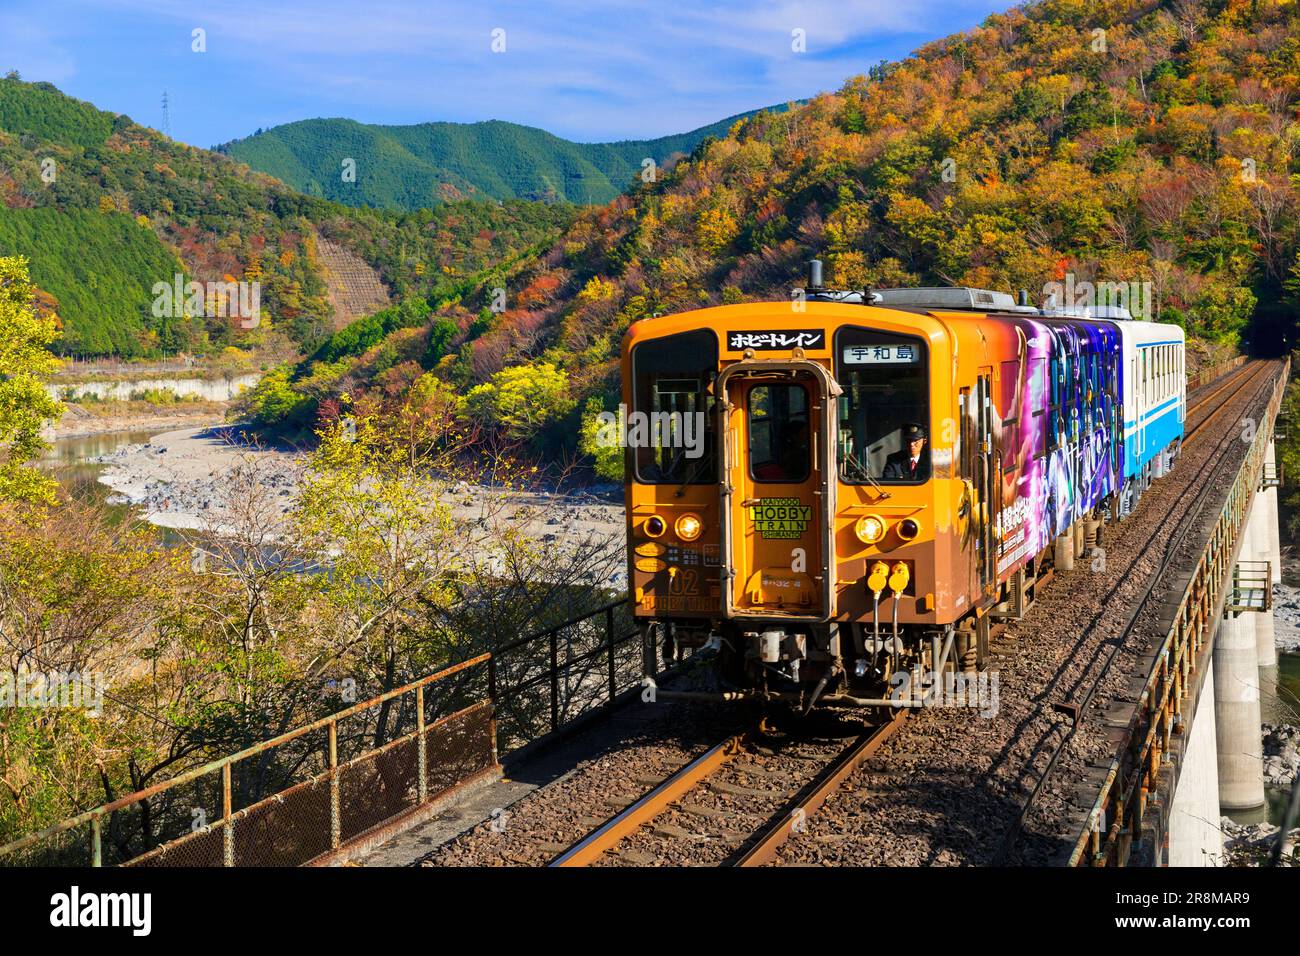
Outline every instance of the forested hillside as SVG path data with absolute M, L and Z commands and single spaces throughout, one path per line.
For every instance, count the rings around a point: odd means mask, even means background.
M 0 255 L 27 255 L 45 306 L 57 312 L 66 332 L 56 346 L 62 353 L 137 356 L 182 350 L 201 353 L 230 345 L 252 347 L 275 335 L 306 351 L 316 348 L 333 327 L 316 242 L 318 234 L 340 241 L 372 264 L 396 296 L 430 294 L 557 233 L 575 214 L 568 206 L 533 203 L 456 203 L 411 214 L 352 209 L 301 194 L 226 157 L 173 142 L 157 132 L 68 97 L 47 83 L 29 84 L 12 75 L 0 81 Z M 156 282 L 173 283 L 176 272 L 199 282 L 260 282 L 262 321 L 255 329 L 221 315 L 191 319 L 154 316 L 152 288 Z
M 563 200 L 579 204 L 608 203 L 641 175 L 647 157 L 660 166 L 694 149 L 706 136 L 724 136 L 740 115 L 685 133 L 656 139 L 587 144 L 569 141 L 535 128 L 496 120 L 469 124 L 440 122 L 401 126 L 369 125 L 346 119 L 313 119 L 282 125 L 215 148 L 310 195 L 321 196 L 352 206 L 415 209 L 464 198 Z
M 55 310 L 63 323 L 61 345 L 69 353 L 129 355 L 152 350 L 162 344 L 175 348 L 175 334 L 168 319 L 153 321 L 149 307 L 152 283 L 183 271 L 176 255 L 164 246 L 153 232 L 122 215 L 108 216 L 92 210 L 12 209 L 0 206 L 0 250 L 20 251 L 32 260 L 31 279 L 58 304 Z
M 1300 290 L 1294 186 L 1300 88 L 1300 8 L 1244 1 L 1047 0 L 991 17 L 979 28 L 929 44 L 902 62 L 848 80 L 840 90 L 785 113 L 753 115 L 722 140 L 706 143 L 659 181 L 583 214 L 552 247 L 508 271 L 506 310 L 489 311 L 495 279 L 452 304 L 437 304 L 422 330 L 405 327 L 358 359 L 310 365 L 266 387 L 295 393 L 295 415 L 304 420 L 316 404 L 331 413 L 337 395 L 391 395 L 396 364 L 403 382 L 419 381 L 423 371 L 465 396 L 464 414 L 552 450 L 573 445 L 584 414 L 616 402 L 618 344 L 627 325 L 644 316 L 728 302 L 786 297 L 813 253 L 827 260 L 829 281 L 841 287 L 950 283 L 1035 292 L 1061 278 L 1151 283 L 1155 315 L 1208 340 L 1278 347 Z

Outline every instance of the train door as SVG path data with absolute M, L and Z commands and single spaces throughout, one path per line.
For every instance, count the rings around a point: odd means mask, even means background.
M 831 403 L 838 392 L 826 371 L 810 362 L 789 363 L 789 369 L 773 368 L 774 362 L 738 362 L 719 377 L 726 448 L 722 510 L 724 522 L 722 531 L 726 610 L 729 617 L 788 618 L 823 622 L 832 615 L 834 602 L 833 551 L 831 543 L 834 486 L 832 458 L 834 417 Z

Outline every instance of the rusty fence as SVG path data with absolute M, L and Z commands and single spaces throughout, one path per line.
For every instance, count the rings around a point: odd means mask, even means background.
M 1157 802 L 1157 792 L 1170 784 L 1174 739 L 1187 733 L 1186 715 L 1190 714 L 1208 665 L 1208 656 L 1223 601 L 1231 588 L 1237 545 L 1260 477 L 1289 374 L 1286 361 L 1264 414 L 1265 424 L 1257 432 L 1168 625 L 1152 667 L 1144 683 L 1124 747 L 1111 764 L 1099 794 L 1070 855 L 1069 866 L 1126 866 L 1133 846 L 1152 827 L 1149 812 Z
M 1247 361 L 1247 356 L 1241 355 L 1229 360 L 1211 366 L 1188 378 L 1187 387 L 1189 391 L 1203 386 L 1239 367 Z
M 0 865 L 291 866 L 314 861 L 464 783 L 497 771 L 499 756 L 562 730 L 580 717 L 612 710 L 621 694 L 641 684 L 643 649 L 627 600 L 622 598 L 273 738 L 0 847 Z
M 253 866 L 304 864 L 468 779 L 496 767 L 492 709 L 486 693 L 490 658 L 486 653 L 84 813 L 0 848 L 0 863 L 7 865 Z
M 620 694 L 640 684 L 644 675 L 642 643 L 626 597 L 621 597 L 594 610 L 499 647 L 492 653 L 490 694 L 496 705 L 497 735 L 502 755 L 563 729 L 583 717 L 613 708 Z

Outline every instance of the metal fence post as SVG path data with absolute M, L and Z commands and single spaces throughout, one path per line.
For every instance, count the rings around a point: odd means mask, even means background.
M 234 858 L 235 854 L 232 811 L 232 778 L 231 763 L 227 762 L 222 767 L 223 813 L 223 866 L 232 868 L 235 864 Z
M 100 817 L 95 817 L 91 822 L 91 833 L 92 837 L 91 856 L 91 867 L 102 867 L 102 821 Z
M 428 795 L 427 772 L 427 749 L 424 686 L 420 685 L 416 688 L 418 777 L 417 787 L 418 799 L 421 804 L 426 800 Z
M 337 749 L 337 721 L 331 721 L 328 725 L 328 751 L 330 782 L 330 823 L 331 831 L 330 835 L 331 849 L 338 849 L 341 843 L 340 781 L 338 772 Z
M 614 631 L 614 610 L 612 606 L 606 608 L 605 613 L 606 639 L 608 662 L 608 704 L 612 709 L 617 692 L 616 653 Z
M 549 634 L 550 656 L 550 695 L 551 727 L 552 733 L 559 728 L 559 685 L 558 662 L 558 630 L 552 630 Z

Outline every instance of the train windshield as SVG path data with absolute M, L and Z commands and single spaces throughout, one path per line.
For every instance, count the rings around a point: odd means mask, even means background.
M 626 441 L 633 450 L 637 481 L 652 484 L 700 484 L 716 482 L 714 400 L 709 391 L 718 372 L 718 341 L 713 331 L 699 330 L 644 342 L 633 347 L 632 362 L 634 408 L 626 424 Z
M 847 483 L 915 483 L 927 480 L 931 474 L 929 423 L 928 357 L 923 339 L 853 327 L 841 328 L 835 339 L 836 378 L 843 390 L 839 405 L 839 436 L 838 459 L 841 480 Z

